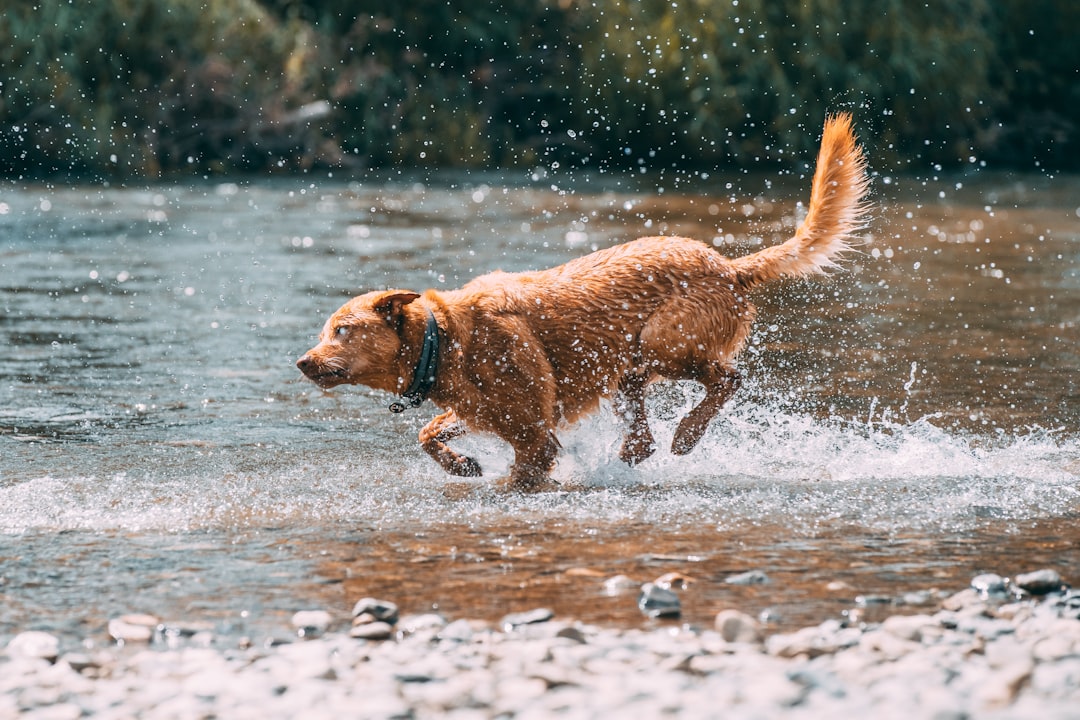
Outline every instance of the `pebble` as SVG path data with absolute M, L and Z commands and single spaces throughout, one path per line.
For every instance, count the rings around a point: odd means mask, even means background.
M 603 584 L 604 590 L 607 595 L 613 596 L 621 594 L 628 591 L 639 588 L 639 583 L 625 575 L 621 574 L 606 579 Z
M 144 614 L 129 614 L 110 620 L 107 627 L 109 635 L 119 643 L 149 643 L 153 637 L 155 631 L 160 622 L 158 618 L 152 615 Z
M 500 624 L 503 629 L 508 631 L 521 626 L 546 622 L 550 620 L 554 617 L 553 611 L 547 608 L 539 608 L 526 612 L 509 614 L 502 618 Z
M 935 603 L 935 593 L 930 590 L 920 590 L 918 591 L 913 591 L 902 594 L 899 600 L 900 604 L 915 606 L 926 606 Z
M 422 614 L 407 615 L 400 618 L 397 624 L 398 629 L 405 633 L 414 633 L 426 629 L 439 629 L 447 624 L 447 619 L 438 613 L 420 613 Z
M 171 639 L 154 631 L 149 644 L 95 646 L 91 639 L 28 631 L 15 634 L 0 651 L 0 717 L 53 718 L 190 717 L 529 718 L 717 717 L 822 720 L 840 717 L 1013 718 L 1070 718 L 1080 706 L 1080 621 L 1074 615 L 1071 591 L 1060 590 L 988 603 L 973 586 L 950 610 L 921 607 L 918 615 L 891 615 L 879 623 L 846 624 L 838 620 L 768 636 L 751 616 L 733 608 L 718 612 L 714 628 L 675 627 L 613 628 L 551 621 L 508 625 L 428 614 L 402 616 L 395 626 L 383 621 L 361 622 L 345 633 L 331 632 L 301 642 L 233 648 L 194 646 L 195 633 Z M 349 636 L 357 632 L 382 634 L 380 641 Z M 64 645 L 84 650 L 57 655 Z M 132 626 L 152 627 L 147 619 Z
M 324 610 L 305 610 L 296 612 L 291 619 L 291 623 L 301 637 L 310 637 L 313 635 L 321 635 L 327 631 L 333 619 L 330 613 Z
M 349 631 L 349 636 L 354 639 L 377 640 L 386 640 L 394 636 L 394 627 L 388 623 L 377 621 L 355 624 Z
M 974 577 L 971 582 L 971 587 L 984 597 L 991 597 L 1003 599 L 1008 595 L 1008 583 L 1006 579 L 994 573 L 984 573 Z
M 665 589 L 687 589 L 697 580 L 679 572 L 669 572 L 655 579 L 653 583 L 658 586 Z
M 651 618 L 670 618 L 679 617 L 681 613 L 681 601 L 675 592 L 652 583 L 645 583 L 641 588 L 638 600 L 638 606 L 642 613 Z
M 393 625 L 399 620 L 399 608 L 394 602 L 367 597 L 360 600 L 353 606 L 352 615 L 354 624 L 369 622 L 381 622 Z
M 438 641 L 446 641 L 469 642 L 479 633 L 490 629 L 489 624 L 482 621 L 475 620 L 459 619 L 448 623 L 439 631 L 435 638 Z M 508 627 L 504 629 L 508 632 L 511 628 Z
M 1057 571 L 1050 569 L 1044 569 L 1018 575 L 1014 578 L 1015 585 L 1033 595 L 1043 595 L 1060 590 L 1063 586 L 1062 578 Z
M 717 631 L 726 642 L 733 643 L 759 643 L 762 639 L 761 625 L 752 617 L 738 610 L 728 609 L 717 614 L 714 624 Z
M 7 645 L 6 652 L 9 657 L 17 659 L 39 659 L 54 663 L 59 653 L 59 639 L 52 634 L 40 631 L 25 631 L 13 637 Z
M 736 585 L 752 585 L 769 583 L 770 579 L 767 574 L 759 570 L 749 571 L 729 576 L 725 578 L 725 583 Z

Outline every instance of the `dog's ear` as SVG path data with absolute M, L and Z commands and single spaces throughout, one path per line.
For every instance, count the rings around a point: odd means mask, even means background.
M 404 306 L 418 298 L 421 294 L 410 291 L 393 290 L 387 292 L 374 303 L 373 307 L 374 311 L 385 319 L 390 324 L 396 326 L 400 325 Z

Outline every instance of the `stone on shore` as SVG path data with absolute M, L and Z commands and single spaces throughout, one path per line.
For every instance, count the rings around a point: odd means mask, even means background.
M 735 609 L 729 609 L 719 612 L 715 619 L 715 627 L 725 641 L 731 643 L 758 643 L 763 639 L 760 624 L 752 617 Z
M 375 640 L 385 640 L 394 636 L 394 628 L 389 623 L 378 621 L 372 622 L 366 622 L 353 625 L 349 631 L 349 636 L 354 639 Z
M 554 617 L 553 611 L 547 608 L 538 608 L 533 610 L 519 613 L 513 613 L 503 617 L 500 624 L 505 630 L 510 630 L 521 626 L 546 622 L 550 620 Z
M 1060 590 L 1063 586 L 1062 578 L 1057 571 L 1050 569 L 1044 569 L 1018 575 L 1013 579 L 1016 586 L 1034 595 L 1043 595 Z
M 320 635 L 327 631 L 333 619 L 330 613 L 324 610 L 307 610 L 296 612 L 291 619 L 291 623 L 301 637 L 308 637 Z
M 703 717 L 831 719 L 840 717 L 983 718 L 1072 718 L 1080 702 L 1080 596 L 1062 586 L 1043 595 L 1011 593 L 1003 605 L 972 587 L 952 597 L 954 609 L 921 608 L 918 615 L 892 615 L 877 623 L 833 620 L 760 639 L 764 631 L 751 616 L 733 608 L 717 614 L 714 629 L 644 622 L 645 628 L 614 629 L 552 620 L 520 624 L 422 614 L 401 616 L 396 627 L 383 621 L 360 622 L 347 633 L 329 631 L 301 642 L 254 642 L 242 647 L 197 646 L 195 634 L 153 632 L 149 646 L 132 643 L 94 648 L 94 641 L 27 632 L 16 634 L 0 651 L 0 717 L 53 718 L 200 717 L 545 718 Z M 78 644 L 82 650 L 58 655 L 60 646 Z
M 108 621 L 108 634 L 119 643 L 148 643 L 152 640 L 155 631 L 160 622 L 157 617 L 147 614 L 128 614 Z
M 28 658 L 45 660 L 52 663 L 57 659 L 59 652 L 59 638 L 49 633 L 38 631 L 25 631 L 12 638 L 5 649 L 9 657 L 20 659 Z
M 356 602 L 352 611 L 353 625 L 369 622 L 380 622 L 393 625 L 399 620 L 399 608 L 394 602 L 367 597 Z

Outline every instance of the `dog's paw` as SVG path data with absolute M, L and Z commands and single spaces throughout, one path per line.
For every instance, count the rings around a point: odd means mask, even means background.
M 691 438 L 676 436 L 673 440 L 671 450 L 672 454 L 677 455 L 685 455 L 692 451 L 700 438 Z
M 499 491 L 506 493 L 532 494 L 544 492 L 553 492 L 563 490 L 559 484 L 546 475 L 538 476 L 530 474 L 526 476 L 512 475 L 497 481 L 496 486 Z
M 671 452 L 676 455 L 685 455 L 692 451 L 697 445 L 703 436 L 707 427 L 707 423 L 696 422 L 692 417 L 686 417 L 679 425 L 673 438 L 671 448 Z
M 483 475 L 480 463 L 469 457 L 461 456 L 447 468 L 450 474 L 457 477 L 479 477 Z

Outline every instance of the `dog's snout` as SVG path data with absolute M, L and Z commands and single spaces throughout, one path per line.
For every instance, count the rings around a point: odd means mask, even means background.
M 296 361 L 296 365 L 299 370 L 306 375 L 309 374 L 315 365 L 314 361 L 310 355 L 311 354 L 305 354 Z

